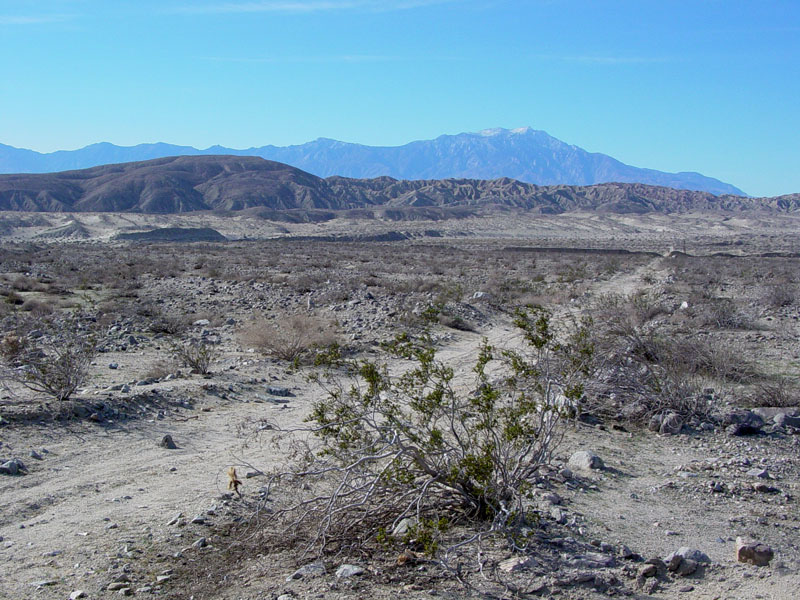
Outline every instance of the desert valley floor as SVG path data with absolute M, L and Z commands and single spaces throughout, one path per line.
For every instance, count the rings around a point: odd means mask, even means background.
M 634 215 L 575 213 L 548 216 L 505 211 L 459 219 L 398 221 L 351 217 L 275 221 L 250 215 L 204 213 L 177 215 L 1 213 L 0 221 L 0 311 L 5 362 L 0 406 L 0 465 L 16 464 L 0 475 L 0 598 L 242 598 L 581 598 L 792 599 L 800 595 L 800 286 L 800 219 L 791 215 L 720 214 Z M 513 323 L 516 307 L 539 304 L 549 310 L 559 336 L 584 317 L 592 317 L 598 391 L 563 420 L 551 463 L 540 468 L 529 495 L 530 541 L 526 554 L 513 553 L 502 536 L 452 551 L 444 562 L 427 546 L 406 536 L 317 554 L 268 532 L 272 497 L 264 490 L 270 473 L 294 460 L 273 444 L 272 432 L 300 425 L 327 393 L 309 377 L 321 371 L 313 356 L 335 341 L 348 358 L 379 362 L 399 376 L 410 362 L 387 353 L 381 344 L 403 332 L 415 337 L 428 330 L 438 358 L 453 369 L 455 390 L 467 394 L 475 387 L 473 369 L 483 340 L 498 348 L 518 348 L 523 340 Z M 27 389 L 14 371 L 12 345 L 60 343 L 47 327 L 55 315 L 75 315 L 97 340 L 86 381 L 64 402 Z M 737 561 L 737 537 L 757 542 L 774 554 L 765 566 Z M 434 531 L 442 548 L 469 537 L 471 524 L 454 519 L 450 528 Z M 174 239 L 141 242 L 117 236 L 170 226 L 177 228 Z M 182 351 L 189 342 L 208 351 L 208 373 L 201 374 Z M 592 452 L 603 461 L 584 469 L 571 458 L 579 451 Z M 189 241 L 193 231 L 220 233 L 227 241 Z M 230 466 L 237 468 L 240 496 L 228 487 Z

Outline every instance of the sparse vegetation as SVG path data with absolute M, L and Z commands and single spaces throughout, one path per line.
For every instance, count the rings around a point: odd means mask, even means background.
M 562 419 L 582 396 L 592 352 L 586 331 L 579 327 L 567 343 L 557 341 L 548 312 L 540 308 L 518 309 L 515 319 L 525 341 L 524 348 L 503 350 L 482 344 L 474 367 L 475 383 L 470 391 L 455 390 L 453 368 L 437 360 L 430 338 L 424 335 L 417 341 L 403 335 L 387 346 L 393 355 L 413 361 L 411 369 L 393 377 L 384 365 L 366 360 L 333 365 L 335 369 L 317 379 L 326 390 L 326 398 L 315 403 L 307 427 L 285 430 L 273 425 L 275 447 L 293 448 L 300 459 L 294 468 L 273 473 L 269 486 L 269 498 L 286 502 L 273 505 L 269 526 L 284 540 L 315 553 L 344 550 L 386 539 L 403 519 L 410 518 L 415 525 L 399 542 L 414 542 L 414 549 L 442 557 L 462 546 L 498 535 L 519 551 L 529 544 L 521 529 L 533 525 L 529 502 L 538 469 L 549 462 L 562 434 Z M 440 540 L 449 524 L 467 525 L 471 532 L 466 541 Z
M 313 595 L 329 585 L 382 599 L 407 587 L 466 596 L 462 582 L 497 598 L 553 582 L 584 556 L 606 554 L 618 540 L 651 557 L 655 543 L 638 526 L 648 510 L 672 511 L 679 497 L 688 525 L 709 548 L 720 532 L 694 518 L 713 506 L 723 524 L 736 514 L 769 514 L 797 495 L 793 448 L 798 400 L 796 257 L 662 256 L 666 243 L 646 236 L 601 239 L 597 246 L 655 250 L 660 254 L 581 250 L 543 215 L 551 248 L 511 247 L 492 230 L 482 239 L 473 219 L 422 227 L 452 228 L 459 236 L 414 239 L 417 223 L 402 223 L 411 234 L 396 242 L 337 242 L 289 238 L 205 244 L 141 244 L 119 248 L 99 243 L 18 243 L 0 247 L 0 343 L 4 375 L 25 373 L 20 357 L 57 339 L 38 323 L 78 310 L 75 333 L 103 332 L 82 384 L 54 412 L 51 391 L 35 391 L 6 376 L 7 391 L 0 400 L 3 457 L 18 453 L 46 496 L 72 513 L 69 528 L 91 531 L 97 514 L 80 515 L 85 490 L 96 488 L 91 467 L 77 487 L 58 474 L 61 465 L 86 466 L 85 439 L 104 463 L 106 488 L 131 486 L 133 475 L 119 465 L 133 465 L 144 489 L 163 485 L 163 500 L 195 515 L 195 502 L 180 485 L 200 455 L 212 515 L 203 525 L 187 523 L 148 538 L 135 558 L 116 557 L 136 586 L 151 585 L 153 573 L 174 569 L 172 579 L 159 587 L 165 597 L 220 597 L 217 580 L 246 581 L 250 595 L 277 593 L 307 552 L 323 555 L 328 575 L 287 584 L 300 595 Z M 170 455 L 177 470 L 139 468 L 141 440 L 163 430 L 171 432 L 178 447 L 194 451 Z M 762 433 L 734 439 L 728 429 L 748 407 L 787 407 L 774 422 L 775 408 L 763 411 Z M 614 568 L 591 568 L 595 576 L 617 577 L 607 595 L 634 593 L 633 563 L 617 556 Z M 103 553 L 83 558 L 93 538 L 70 544 L 71 533 L 58 546 L 65 558 L 106 574 Z M 609 466 L 602 472 L 563 469 L 574 449 L 594 449 Z M 4 499 L 36 513 L 22 486 L 32 480 L 0 476 Z M 299 212 L 281 226 L 262 218 L 253 227 L 280 236 L 313 229 Z M 686 435 L 657 437 L 646 430 L 671 412 Z M 747 470 L 764 465 L 780 494 L 757 492 Z M 666 476 L 641 499 L 630 494 L 654 466 Z M 344 561 L 365 567 L 362 577 L 335 580 L 331 570 Z M 7 571 L 19 574 L 35 555 L 18 544 Z M 205 213 L 194 221 L 244 231 L 240 221 Z M 354 240 L 362 223 L 326 218 L 325 227 L 338 227 Z M 221 553 L 188 548 L 186 535 L 207 537 Z M 227 452 L 235 469 L 208 474 L 203 469 Z M 164 529 L 162 511 L 140 509 L 143 524 Z M 67 526 L 35 520 L 44 541 Z M 527 561 L 532 565 L 512 574 L 500 566 L 505 559 Z M 603 593 L 596 580 L 562 592 Z M 782 544 L 781 528 L 751 526 Z M 636 518 L 599 522 L 589 515 L 617 513 Z M 215 372 L 211 380 L 177 376 L 190 370 Z M 759 461 L 745 468 L 742 442 Z M 382 351 L 380 343 L 405 330 L 406 335 Z M 735 251 L 756 252 L 771 237 Z M 796 562 L 796 550 L 784 545 L 779 552 Z M 668 573 L 663 594 L 678 590 Z M 308 383 L 318 373 L 327 393 Z M 113 445 L 92 437 L 103 428 Z M 41 429 L 49 441 L 29 445 Z M 540 218 L 528 222 L 538 237 Z M 125 226 L 144 216 L 124 215 Z M 26 460 L 30 447 L 43 457 Z M 714 251 L 700 244 L 688 252 Z M 476 330 L 488 340 L 482 350 Z
M 309 358 L 314 351 L 328 347 L 338 342 L 334 322 L 314 315 L 300 314 L 283 316 L 271 321 L 262 318 L 251 322 L 245 326 L 241 333 L 241 339 L 245 345 L 254 348 L 262 353 L 290 363 L 296 363 Z
M 5 380 L 59 401 L 68 400 L 87 379 L 89 365 L 96 353 L 97 337 L 90 323 L 77 315 L 50 314 L 45 316 L 38 316 L 17 319 L 16 326 L 0 341 L 0 354 L 4 360 L 2 375 Z
M 757 381 L 762 376 L 737 343 L 718 344 L 707 336 L 701 337 L 692 332 L 669 327 L 668 309 L 650 294 L 641 293 L 628 296 L 602 296 L 594 306 L 594 321 L 597 325 L 592 332 L 598 351 L 597 379 L 593 382 L 587 410 L 600 414 L 645 423 L 654 413 L 675 412 L 686 418 L 709 418 L 715 406 L 703 391 L 708 383 L 725 384 L 745 384 Z
M 194 341 L 175 344 L 173 347 L 173 353 L 178 361 L 182 364 L 190 368 L 192 372 L 204 375 L 209 374 L 212 363 L 216 360 L 219 354 L 217 348 L 211 344 L 203 341 Z

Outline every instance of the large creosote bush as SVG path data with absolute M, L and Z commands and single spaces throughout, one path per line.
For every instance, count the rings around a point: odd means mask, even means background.
M 18 320 L 0 342 L 0 352 L 3 378 L 8 382 L 18 384 L 28 389 L 60 401 L 68 400 L 86 381 L 90 364 L 96 354 L 97 336 L 93 321 L 78 315 L 54 313 L 47 315 L 32 316 Z
M 267 528 L 313 552 L 336 551 L 377 541 L 411 542 L 407 533 L 401 541 L 391 534 L 405 517 L 413 520 L 412 538 L 425 540 L 422 550 L 442 553 L 493 534 L 504 536 L 517 550 L 527 543 L 519 533 L 529 523 L 528 501 L 539 467 L 549 462 L 563 431 L 563 417 L 583 393 L 583 383 L 592 350 L 585 332 L 579 327 L 566 343 L 559 343 L 551 327 L 550 314 L 539 307 L 518 310 L 515 320 L 524 342 L 514 349 L 497 349 L 484 341 L 478 350 L 472 374 L 457 378 L 453 368 L 438 359 L 431 340 L 426 334 L 414 339 L 402 335 L 386 347 L 391 355 L 410 361 L 394 368 L 370 360 L 339 362 L 317 379 L 327 392 L 314 406 L 305 426 L 290 430 L 273 429 L 268 432 L 282 451 L 294 449 L 297 461 L 292 468 L 273 473 L 268 485 L 271 511 Z M 444 535 L 445 524 L 467 526 L 468 536 L 440 545 L 433 537 Z M 437 523 L 433 529 L 424 524 Z

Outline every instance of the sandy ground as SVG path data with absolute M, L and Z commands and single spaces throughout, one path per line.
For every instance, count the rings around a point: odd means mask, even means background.
M 126 414 L 96 423 L 86 419 L 53 420 L 47 417 L 63 407 L 37 408 L 39 401 L 21 400 L 6 393 L 0 413 L 19 417 L 0 427 L 0 458 L 21 457 L 29 471 L 25 476 L 0 476 L 0 598 L 65 599 L 80 589 L 90 598 L 117 598 L 120 586 L 136 596 L 188 597 L 179 578 L 188 565 L 202 573 L 231 542 L 225 519 L 232 502 L 224 470 L 237 464 L 240 476 L 283 459 L 249 440 L 248 433 L 264 417 L 286 424 L 299 422 L 321 392 L 299 373 L 245 351 L 226 337 L 223 355 L 210 378 L 193 375 L 132 388 L 128 393 L 108 390 L 110 386 L 134 381 L 159 359 L 153 345 L 134 353 L 102 354 L 93 369 L 94 379 L 77 403 L 105 402 Z M 565 534 L 580 541 L 628 547 L 643 558 L 663 557 L 683 546 L 701 549 L 713 563 L 686 580 L 668 576 L 651 592 L 628 580 L 613 593 L 643 598 L 794 599 L 800 594 L 800 436 L 770 433 L 744 438 L 728 436 L 721 428 L 672 436 L 582 423 L 570 426 L 557 458 L 562 465 L 575 450 L 590 449 L 602 457 L 607 468 L 553 485 L 569 518 Z M 740 236 L 748 236 L 748 250 L 795 251 L 794 221 L 787 217 L 776 229 L 776 217 L 750 218 L 573 215 L 571 219 L 552 217 L 508 221 L 508 217 L 434 225 L 451 235 L 516 237 L 528 243 L 634 247 L 667 251 L 690 233 L 696 246 L 708 251 L 730 248 Z M 312 583 L 284 581 L 293 570 L 288 563 L 254 557 L 237 565 L 225 590 L 201 597 L 240 598 L 314 597 L 363 598 L 467 596 L 473 593 L 450 585 L 444 590 L 391 579 L 361 578 L 358 585 L 340 585 L 332 574 Z M 306 235 L 398 230 L 398 223 L 279 224 L 202 215 L 169 219 L 172 225 L 214 227 L 230 238 Z M 476 333 L 449 331 L 441 340 L 440 357 L 453 365 L 460 377 L 468 377 L 480 338 L 503 345 L 515 341 L 507 316 L 496 314 Z M 118 215 L 82 215 L 78 217 L 98 243 L 109 241 L 115 231 L 160 225 L 157 217 Z M 742 534 L 771 545 L 776 555 L 768 567 L 756 567 L 735 562 L 734 539 Z M 532 579 L 524 597 L 596 598 L 605 593 L 585 583 L 540 589 Z M 594 292 L 630 291 L 660 264 L 655 260 L 632 273 L 619 272 Z M 43 223 L 13 228 L 6 241 L 37 241 L 42 232 L 68 224 L 73 217 L 48 215 Z M 749 469 L 766 467 L 777 493 L 756 493 Z M 267 385 L 288 387 L 293 394 L 285 404 L 267 393 Z M 260 479 L 244 478 L 243 494 L 256 498 Z M 168 433 L 179 447 L 167 450 L 158 444 Z M 404 230 L 421 231 L 435 224 L 401 224 Z M 192 548 L 201 537 L 207 538 L 208 548 Z M 202 514 L 206 524 L 188 522 Z
M 102 589 L 129 565 L 133 588 L 149 595 L 159 574 L 168 572 L 171 554 L 205 535 L 212 537 L 211 528 L 168 525 L 180 513 L 188 520 L 219 507 L 226 482 L 224 471 L 230 465 L 270 465 L 268 450 L 257 445 L 245 446 L 241 433 L 264 416 L 285 424 L 300 420 L 318 391 L 304 382 L 300 375 L 288 375 L 278 367 L 253 364 L 247 369 L 229 371 L 209 380 L 195 376 L 161 388 L 165 396 L 192 400 L 193 408 L 163 402 L 138 419 L 100 425 L 80 420 L 63 425 L 37 424 L 1 428 L 2 452 L 24 457 L 30 473 L 22 477 L 0 478 L 0 592 L 4 598 L 66 598 L 75 590 L 85 590 L 90 598 L 112 597 L 113 592 Z M 664 556 L 684 545 L 702 549 L 714 562 L 702 578 L 691 578 L 693 590 L 680 595 L 689 598 L 793 598 L 800 585 L 799 517 L 796 501 L 800 468 L 797 437 L 733 439 L 718 432 L 673 436 L 613 431 L 579 424 L 571 428 L 559 454 L 564 461 L 573 450 L 591 448 L 603 458 L 608 469 L 586 476 L 586 486 L 560 486 L 566 511 L 577 518 L 576 533 L 611 544 L 625 544 L 644 557 Z M 708 491 L 709 480 L 744 478 L 743 459 L 766 466 L 777 476 L 781 495 L 715 494 Z M 778 554 L 770 567 L 745 566 L 735 563 L 733 538 L 748 533 L 771 545 Z M 463 332 L 439 356 L 467 373 L 479 336 Z M 271 371 L 294 395 L 286 405 L 260 401 L 265 384 L 246 383 Z M 507 340 L 513 335 L 508 324 L 498 324 L 484 334 L 494 341 Z M 158 446 L 163 435 L 171 434 L 179 448 L 172 451 Z M 681 586 L 674 583 L 651 597 L 672 598 Z M 244 494 L 254 494 L 259 478 L 244 479 Z M 249 585 L 243 597 L 263 597 Z M 37 450 L 43 459 L 28 458 L 28 450 Z M 264 586 L 272 592 L 276 583 L 267 579 Z M 228 386 L 239 391 L 219 396 Z M 212 393 L 203 387 L 215 383 Z

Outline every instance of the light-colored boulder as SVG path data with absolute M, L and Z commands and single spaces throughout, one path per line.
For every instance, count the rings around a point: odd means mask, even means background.
M 573 453 L 568 462 L 568 468 L 575 470 L 589 470 L 604 469 L 604 461 L 597 455 L 593 452 L 584 450 Z

